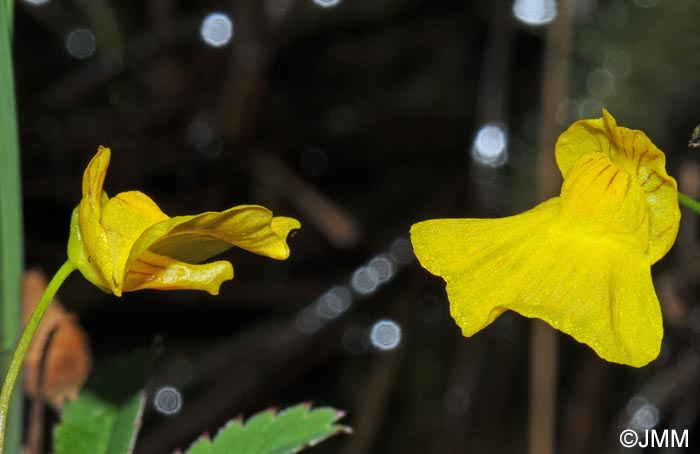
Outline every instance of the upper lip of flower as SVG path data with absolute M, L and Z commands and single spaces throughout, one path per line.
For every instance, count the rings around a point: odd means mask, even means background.
M 238 206 L 221 212 L 208 212 L 191 216 L 168 217 L 148 196 L 138 191 L 123 192 L 110 199 L 103 191 L 103 185 L 110 158 L 110 149 L 101 146 L 83 174 L 83 198 L 73 214 L 68 249 L 69 260 L 94 284 L 117 295 L 125 291 L 143 288 L 172 289 L 188 288 L 205 290 L 213 294 L 218 293 L 220 283 L 233 277 L 233 268 L 228 261 L 220 261 L 204 264 L 199 263 L 234 246 L 275 259 L 285 259 L 290 255 L 286 239 L 291 230 L 301 228 L 296 218 L 274 217 L 268 209 L 255 205 Z
M 605 108 L 601 119 L 578 121 L 561 134 L 556 145 L 556 159 L 566 183 L 567 177 L 580 166 L 582 162 L 596 156 L 606 156 L 611 164 L 629 176 L 643 192 L 648 212 L 648 241 L 645 253 L 650 263 L 655 263 L 669 251 L 675 241 L 680 219 L 677 184 L 674 178 L 668 175 L 665 169 L 665 154 L 655 146 L 643 132 L 618 126 L 613 116 Z

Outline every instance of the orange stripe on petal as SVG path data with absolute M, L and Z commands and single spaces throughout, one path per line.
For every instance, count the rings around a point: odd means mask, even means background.
M 111 260 L 113 265 L 113 272 L 112 277 L 116 285 L 118 292 L 121 292 L 126 273 L 126 265 L 132 249 L 136 241 L 145 230 L 151 226 L 169 218 L 160 209 L 152 199 L 140 192 L 133 191 L 121 193 L 108 200 L 104 207 L 101 222 L 101 226 L 105 233 L 108 242 Z
M 676 181 L 666 173 L 664 155 L 643 132 L 618 126 L 611 114 L 604 109 L 602 118 L 578 121 L 569 127 L 559 138 L 556 145 L 556 159 L 565 180 L 591 156 L 605 156 L 616 166 L 633 177 L 632 186 L 642 187 L 645 194 L 645 202 L 647 206 L 649 239 L 645 248 L 647 259 L 653 264 L 666 254 L 675 241 L 680 219 L 680 214 Z

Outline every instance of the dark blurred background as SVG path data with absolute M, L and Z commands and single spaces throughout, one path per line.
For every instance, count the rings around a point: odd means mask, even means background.
M 226 253 L 237 273 L 218 298 L 195 292 L 135 292 L 116 299 L 74 275 L 60 292 L 65 305 L 80 315 L 99 360 L 143 346 L 158 351 L 149 376 L 149 399 L 136 453 L 164 453 L 186 447 L 202 433 L 213 432 L 230 418 L 307 401 L 344 409 L 355 434 L 338 436 L 308 451 L 314 453 L 527 453 L 531 381 L 530 321 L 509 313 L 474 338 L 464 338 L 450 317 L 442 280 L 424 271 L 413 258 L 407 233 L 412 223 L 435 217 L 485 217 L 511 215 L 535 205 L 543 181 L 542 158 L 554 155 L 550 140 L 578 118 L 598 118 L 605 106 L 623 126 L 644 130 L 667 155 L 669 170 L 687 194 L 699 196 L 698 152 L 687 148 L 691 132 L 700 119 L 700 3 L 692 0 L 463 1 L 459 0 L 283 0 L 192 1 L 24 0 L 16 4 L 14 44 L 22 157 L 27 264 L 52 274 L 64 260 L 70 214 L 80 198 L 82 172 L 100 144 L 113 149 L 105 188 L 109 194 L 136 189 L 148 193 L 168 215 L 190 214 L 250 203 L 264 204 L 277 214 L 299 218 L 303 227 L 290 240 L 291 258 L 281 263 L 236 250 Z M 642 452 L 622 449 L 617 438 L 624 427 L 690 430 L 690 451 L 699 452 L 700 316 L 696 298 L 700 272 L 696 216 L 685 211 L 677 246 L 653 271 L 667 326 L 661 357 L 648 367 L 637 369 L 605 363 L 586 347 L 558 334 L 553 437 L 559 453 Z M 154 395 L 164 387 L 175 387 L 183 405 L 154 404 Z

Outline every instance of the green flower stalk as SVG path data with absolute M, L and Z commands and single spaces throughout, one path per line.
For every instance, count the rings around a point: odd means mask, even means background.
M 67 277 L 76 269 L 70 261 L 66 261 L 59 269 L 49 283 L 44 293 L 37 304 L 30 317 L 20 339 L 10 364 L 0 395 L 0 454 L 2 454 L 5 443 L 6 422 L 9 412 L 12 395 L 17 380 L 25 357 L 35 333 L 45 313 L 58 290 Z

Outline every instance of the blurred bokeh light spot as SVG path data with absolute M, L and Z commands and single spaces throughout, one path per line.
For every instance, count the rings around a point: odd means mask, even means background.
M 231 39 L 234 32 L 234 28 L 232 20 L 227 15 L 220 13 L 211 13 L 203 21 L 200 29 L 200 33 L 203 40 L 209 45 L 213 47 L 221 47 L 227 44 Z
M 80 28 L 82 29 L 78 29 L 72 30 L 68 35 L 65 42 L 65 46 L 68 54 L 77 59 L 85 59 L 90 57 L 95 53 L 96 47 L 96 40 L 94 34 L 89 30 Z
M 410 263 L 414 259 L 414 255 L 412 246 L 410 241 L 406 238 L 398 238 L 391 244 L 390 251 L 390 256 L 396 264 L 403 265 Z
M 630 419 L 629 426 L 636 431 L 649 430 L 655 427 L 659 420 L 659 412 L 657 408 L 646 400 L 644 397 L 639 396 L 635 396 L 628 402 L 627 409 L 630 415 Z
M 380 254 L 371 260 L 368 265 L 368 270 L 373 276 L 377 282 L 384 283 L 390 280 L 395 275 L 395 265 L 388 255 L 384 254 Z
M 401 340 L 401 328 L 397 323 L 391 320 L 379 320 L 373 326 L 370 335 L 370 341 L 375 348 L 382 350 L 391 350 L 397 347 Z
M 316 332 L 324 325 L 324 321 L 319 314 L 317 308 L 307 307 L 296 316 L 295 325 L 297 330 L 304 334 L 310 335 Z
M 153 401 L 153 405 L 156 411 L 165 415 L 173 415 L 179 412 L 182 407 L 182 395 L 178 389 L 170 386 L 166 386 L 159 389 L 156 393 Z
M 36 6 L 40 6 L 45 4 L 48 3 L 49 0 L 23 0 L 24 2 L 30 5 Z
M 601 117 L 602 111 L 604 104 L 596 98 L 592 97 L 583 100 L 579 105 L 579 119 L 584 119 L 597 118 Z
M 630 56 L 627 52 L 620 50 L 611 50 L 605 55 L 603 64 L 605 69 L 609 71 L 613 76 L 620 77 L 626 76 L 630 72 L 632 64 Z
M 633 416 L 636 411 L 649 402 L 643 397 L 638 395 L 631 398 L 627 404 L 627 411 Z
M 292 0 L 267 0 L 264 5 L 264 11 L 273 19 L 279 19 L 284 17 L 290 10 L 292 6 Z
M 501 126 L 495 123 L 489 123 L 480 128 L 475 137 L 472 148 L 472 156 L 474 160 L 481 164 L 493 167 L 498 167 L 504 164 L 507 160 L 507 144 L 508 138 L 505 129 Z
M 587 87 L 590 94 L 597 98 L 602 98 L 611 94 L 614 89 L 614 80 L 612 74 L 606 70 L 598 68 L 591 72 L 587 80 Z
M 515 0 L 513 7 L 513 13 L 517 20 L 525 24 L 533 26 L 538 26 L 545 25 L 551 22 L 555 19 L 557 12 L 555 0 Z
M 186 138 L 189 143 L 197 148 L 202 155 L 208 158 L 213 158 L 221 155 L 223 146 L 221 139 L 216 131 L 212 128 L 208 122 L 201 120 L 194 120 L 188 127 L 186 133 Z
M 372 293 L 377 289 L 379 282 L 374 274 L 370 271 L 368 267 L 364 266 L 357 269 L 353 274 L 351 281 L 351 285 L 354 291 L 362 295 L 368 295 Z
M 562 101 L 558 107 L 557 114 L 557 120 L 560 125 L 568 127 L 573 122 L 578 119 L 579 108 L 578 104 L 575 100 L 567 99 Z
M 342 0 L 313 0 L 314 3 L 319 6 L 326 8 L 334 7 L 340 4 Z
M 319 315 L 324 318 L 329 319 L 335 318 L 347 310 L 350 306 L 352 302 L 352 298 L 350 292 L 346 287 L 340 286 L 336 286 L 331 289 L 320 297 L 317 302 L 317 310 Z

